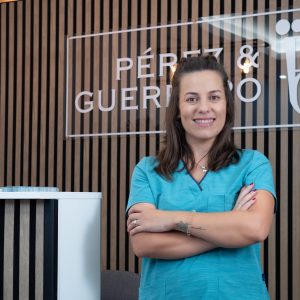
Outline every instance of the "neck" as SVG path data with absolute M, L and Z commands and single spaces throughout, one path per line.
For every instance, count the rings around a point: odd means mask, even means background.
M 206 163 L 209 151 L 210 151 L 211 147 L 211 145 L 200 145 L 197 147 L 191 147 L 194 155 L 195 161 L 197 163 L 201 163 L 202 164 Z
M 202 167 L 207 168 L 207 164 L 208 156 L 210 150 L 213 144 L 214 140 L 214 139 L 201 140 L 197 139 L 187 139 L 187 142 L 192 151 L 195 161 L 195 166 L 194 166 L 196 169 L 199 168 L 201 169 Z
M 214 140 L 214 139 L 201 140 L 197 139 L 187 139 L 187 142 L 192 151 L 196 162 L 200 160 L 201 158 L 202 157 L 209 152 L 213 144 Z
M 203 170 L 206 169 L 207 161 L 208 152 L 203 155 L 197 160 L 196 161 L 195 167 L 198 168 L 196 167 L 201 167 Z

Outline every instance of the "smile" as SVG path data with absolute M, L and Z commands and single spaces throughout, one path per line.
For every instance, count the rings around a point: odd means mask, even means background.
M 208 126 L 212 125 L 215 119 L 213 118 L 200 118 L 192 120 L 198 125 L 203 126 Z

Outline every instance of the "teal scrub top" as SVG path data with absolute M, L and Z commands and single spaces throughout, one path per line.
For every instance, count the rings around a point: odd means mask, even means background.
M 197 255 L 183 259 L 171 260 L 146 258 L 142 258 L 142 268 L 139 295 L 139 299 L 151 300 L 184 299 L 234 300 L 238 299 L 249 300 L 264 300 L 269 298 L 260 264 L 260 244 L 256 243 L 242 248 L 220 248 Z M 271 192 L 276 200 L 271 166 L 267 158 L 259 152 L 254 150 L 240 150 L 240 162 L 228 166 L 217 171 L 208 171 L 198 184 L 188 172 L 181 161 L 170 182 L 153 170 L 157 163 L 155 157 L 145 157 L 137 164 L 132 175 L 131 186 L 127 210 L 133 205 L 139 203 L 152 203 L 157 209 L 166 210 L 179 210 L 199 212 L 222 212 L 232 210 L 233 206 L 242 187 L 253 182 L 255 190 L 266 190 Z

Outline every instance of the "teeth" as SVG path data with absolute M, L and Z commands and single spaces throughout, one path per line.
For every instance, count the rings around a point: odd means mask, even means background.
M 195 119 L 197 120 L 193 120 L 198 124 L 208 124 L 212 122 L 214 120 L 212 119 Z

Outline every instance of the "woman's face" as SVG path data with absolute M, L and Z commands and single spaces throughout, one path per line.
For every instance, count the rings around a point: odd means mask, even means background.
M 199 142 L 210 142 L 212 143 L 223 128 L 226 120 L 226 100 L 225 93 L 221 76 L 215 71 L 207 70 L 205 71 L 197 71 L 183 75 L 180 82 L 179 91 L 179 114 L 182 125 L 185 130 L 186 139 L 189 145 L 195 144 L 199 144 Z

